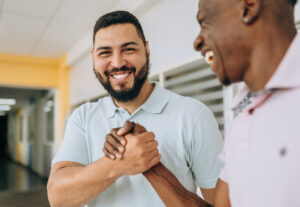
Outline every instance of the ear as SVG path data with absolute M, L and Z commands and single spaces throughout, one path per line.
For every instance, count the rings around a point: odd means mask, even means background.
M 93 47 L 90 51 L 90 53 L 93 60 L 94 51 Z
M 149 45 L 149 41 L 146 41 L 145 45 L 146 51 L 147 52 L 149 59 L 150 57 L 150 52 Z
M 246 24 L 250 24 L 254 22 L 258 17 L 260 14 L 261 9 L 263 0 L 242 0 L 242 14 L 243 22 Z

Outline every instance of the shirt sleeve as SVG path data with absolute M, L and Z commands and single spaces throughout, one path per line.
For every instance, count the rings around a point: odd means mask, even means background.
M 198 186 L 205 189 L 215 188 L 219 175 L 222 164 L 221 160 L 219 159 L 219 155 L 223 148 L 223 140 L 219 130 L 218 125 L 211 111 L 206 107 L 196 122 L 193 129 L 192 145 L 192 149 L 191 160 L 192 160 L 191 167 L 195 177 Z
M 53 160 L 52 161 L 52 165 L 58 162 L 63 161 L 70 161 L 79 163 L 84 165 L 88 165 L 89 161 L 88 156 L 88 152 L 87 145 L 85 137 L 85 133 L 83 117 L 82 108 L 80 108 L 74 111 L 74 112 L 68 119 L 64 135 L 64 138 L 60 147 Z
M 224 149 L 223 148 L 221 155 L 220 153 L 219 157 L 223 164 L 223 166 L 220 172 L 219 178 L 223 180 L 224 182 L 228 183 L 228 173 L 226 160 L 227 158 L 227 154 L 229 146 L 230 139 L 230 135 L 231 127 L 229 131 L 226 135 Z
M 228 179 L 226 166 L 225 161 L 226 160 L 225 157 L 225 148 L 222 153 L 221 153 L 219 157 L 220 159 L 224 164 L 223 168 L 221 169 L 219 177 L 225 182 L 227 182 Z

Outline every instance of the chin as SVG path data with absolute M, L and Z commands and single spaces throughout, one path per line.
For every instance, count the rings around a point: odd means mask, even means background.
M 218 73 L 217 76 L 219 80 L 220 83 L 225 86 L 229 86 L 231 83 L 231 82 L 228 77 L 219 75 Z
M 225 78 L 222 83 L 222 85 L 227 86 L 231 85 L 231 83 L 229 79 L 227 78 Z

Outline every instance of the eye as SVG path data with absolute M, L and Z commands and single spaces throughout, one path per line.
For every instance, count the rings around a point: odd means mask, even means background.
M 206 20 L 203 20 L 199 21 L 199 22 L 201 30 L 202 29 L 208 28 L 207 27 L 208 25 Z
M 130 54 L 135 52 L 137 50 L 134 48 L 125 48 L 124 51 L 125 53 Z
M 98 56 L 103 57 L 109 56 L 111 52 L 109 51 L 102 51 L 98 53 Z

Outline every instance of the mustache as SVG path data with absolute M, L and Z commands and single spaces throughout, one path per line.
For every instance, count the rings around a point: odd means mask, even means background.
M 107 76 L 111 75 L 112 73 L 123 72 L 131 72 L 135 73 L 136 72 L 136 68 L 134 67 L 129 68 L 129 67 L 124 66 L 120 68 L 114 68 L 109 71 L 105 71 L 104 74 Z

